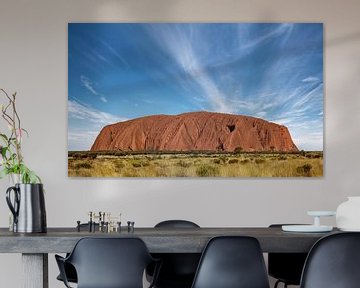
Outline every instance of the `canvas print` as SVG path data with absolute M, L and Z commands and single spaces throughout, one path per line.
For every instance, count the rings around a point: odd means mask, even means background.
M 68 28 L 68 176 L 73 177 L 323 177 L 323 24 L 319 23 L 69 23 Z

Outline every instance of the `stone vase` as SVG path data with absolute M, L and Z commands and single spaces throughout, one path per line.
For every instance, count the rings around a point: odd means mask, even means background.
M 337 226 L 340 230 L 345 231 L 360 231 L 360 196 L 356 196 L 352 197 L 348 197 L 348 200 L 340 204 L 337 209 L 336 214 L 336 220 Z

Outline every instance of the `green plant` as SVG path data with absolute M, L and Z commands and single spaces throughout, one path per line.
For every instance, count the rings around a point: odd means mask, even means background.
M 0 130 L 0 139 L 2 146 L 0 143 L 0 152 L 1 158 L 0 167 L 2 168 L 0 171 L 0 179 L 5 177 L 8 175 L 16 174 L 20 175 L 22 183 L 40 183 L 41 179 L 31 170 L 25 165 L 21 150 L 22 139 L 25 133 L 28 137 L 28 132 L 21 126 L 21 122 L 16 107 L 16 92 L 10 96 L 5 90 L 1 89 L 0 90 L 5 96 L 8 104 L 0 105 L 1 113 L 2 118 L 3 118 L 8 126 L 9 130 L 8 134 L 4 133 Z

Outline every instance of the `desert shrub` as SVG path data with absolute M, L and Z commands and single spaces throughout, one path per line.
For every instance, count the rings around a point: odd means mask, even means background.
M 219 169 L 217 167 L 210 165 L 204 164 L 202 165 L 196 169 L 196 175 L 202 177 L 210 177 L 217 176 L 219 173 Z
M 146 167 L 150 166 L 150 163 L 147 161 L 142 161 L 141 163 L 142 167 Z
M 297 173 L 303 176 L 310 177 L 311 175 L 312 165 L 310 164 L 304 164 L 304 165 L 297 167 L 296 170 Z
M 135 159 L 131 161 L 131 165 L 136 168 L 145 167 L 149 166 L 150 165 L 149 161 L 145 160 L 145 161 L 143 160 Z
M 234 150 L 234 154 L 240 154 L 243 150 L 243 148 L 239 146 L 240 147 L 236 147 Z
M 75 165 L 75 169 L 91 169 L 92 167 L 92 165 L 90 163 L 86 162 L 79 162 L 81 163 L 76 163 Z
M 214 159 L 213 162 L 215 164 L 220 164 L 222 161 L 219 159 Z
M 312 159 L 322 158 L 321 157 L 321 155 L 319 154 L 310 153 L 306 154 L 306 157 Z
M 219 157 L 219 159 L 224 163 L 226 163 L 228 160 L 228 158 L 224 156 Z
M 181 167 L 186 168 L 191 166 L 191 163 L 187 162 L 183 160 L 181 160 L 177 162 L 176 165 Z
M 242 164 L 244 164 L 249 163 L 249 159 L 244 159 L 239 162 Z
M 88 158 L 88 155 L 85 153 L 74 153 L 72 156 L 77 159 L 84 159 Z
M 125 164 L 120 160 L 121 161 L 117 161 L 114 163 L 117 170 L 119 170 L 125 167 Z
M 258 159 L 255 159 L 255 163 L 257 164 L 261 164 L 265 162 L 265 159 L 260 159 L 262 158 Z
M 279 155 L 278 160 L 283 160 L 281 161 L 286 160 L 287 160 L 287 157 L 283 155 L 281 156 L 280 157 Z
M 228 162 L 228 164 L 235 164 L 239 162 L 239 160 L 237 159 L 230 159 Z

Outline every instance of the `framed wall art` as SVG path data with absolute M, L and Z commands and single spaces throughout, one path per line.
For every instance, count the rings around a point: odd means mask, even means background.
M 68 28 L 68 176 L 73 177 L 323 177 L 323 23 L 69 23 Z

